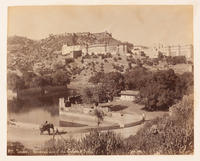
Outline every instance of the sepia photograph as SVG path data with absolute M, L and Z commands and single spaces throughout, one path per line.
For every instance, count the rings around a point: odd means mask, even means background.
M 7 95 L 7 156 L 29 156 L 90 155 L 194 155 L 194 70 L 193 5 L 112 5 L 53 5 L 31 6 L 8 6 L 7 11 Z

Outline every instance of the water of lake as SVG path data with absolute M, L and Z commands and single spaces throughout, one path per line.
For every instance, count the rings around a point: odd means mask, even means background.
M 17 121 L 21 122 L 37 124 L 41 124 L 45 122 L 46 121 L 50 122 L 57 126 L 59 125 L 59 116 L 58 103 L 46 105 L 39 104 L 39 105 L 33 104 L 29 102 L 29 103 L 22 102 L 16 101 L 11 101 L 13 102 L 8 102 L 8 119 L 14 119 Z
M 39 125 L 45 122 L 46 121 L 53 123 L 55 126 L 59 126 L 59 116 L 57 115 L 52 115 L 51 113 L 44 109 L 40 107 L 41 108 L 35 108 L 28 111 L 15 113 L 16 112 L 8 112 L 8 118 L 11 119 L 15 119 L 16 121 L 28 123 L 39 124 Z

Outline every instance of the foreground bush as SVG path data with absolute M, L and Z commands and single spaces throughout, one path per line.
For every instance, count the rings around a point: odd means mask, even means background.
M 65 154 L 72 155 L 101 155 L 126 154 L 128 153 L 128 149 L 125 145 L 122 138 L 120 136 L 113 132 L 108 131 L 106 132 L 100 132 L 96 130 L 91 132 L 84 137 L 80 140 L 70 139 L 65 140 L 61 138 L 62 139 L 54 140 L 52 139 L 46 142 L 42 150 L 47 154 L 56 155 L 61 155 Z
M 84 153 L 86 154 L 103 155 L 124 154 L 127 153 L 125 145 L 123 142 L 123 139 L 118 135 L 113 132 L 107 131 L 109 132 L 102 132 L 94 131 L 87 135 L 81 140 L 82 148 L 83 150 L 84 148 Z
M 58 137 L 61 139 L 51 139 L 45 142 L 45 143 L 41 150 L 44 151 L 42 152 L 48 155 L 61 155 L 76 154 L 80 154 L 80 152 L 79 141 L 76 140 L 71 138 L 69 139 L 65 139 Z
M 32 150 L 25 147 L 22 143 L 18 142 L 12 142 L 8 141 L 7 146 L 7 154 L 10 155 L 29 155 L 33 154 L 33 151 Z
M 133 152 L 133 154 L 139 151 L 143 154 L 189 154 L 193 153 L 194 145 L 194 138 L 193 109 L 193 96 L 185 96 L 182 101 L 176 104 L 170 108 L 170 115 L 166 115 L 161 118 L 157 118 L 145 124 L 143 128 L 134 136 L 129 137 L 126 141 L 128 145 Z

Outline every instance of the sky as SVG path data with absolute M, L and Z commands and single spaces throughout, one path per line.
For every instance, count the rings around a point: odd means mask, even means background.
M 125 6 L 119 5 L 117 6 L 31 6 L 9 7 L 8 12 L 8 36 L 18 35 L 19 36 L 24 36 L 33 39 L 40 39 L 48 37 L 49 34 L 55 34 L 81 32 L 90 32 L 94 33 L 107 31 L 112 33 L 113 37 L 122 41 L 127 41 L 137 45 L 144 45 L 151 46 L 160 43 L 168 45 L 179 44 L 193 44 L 193 9 L 191 5 L 178 5 L 152 6 L 148 5 L 144 6 L 134 5 Z

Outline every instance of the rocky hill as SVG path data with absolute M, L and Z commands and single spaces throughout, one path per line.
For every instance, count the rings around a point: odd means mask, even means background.
M 99 33 L 95 33 L 85 32 L 83 33 L 67 33 L 56 35 L 51 34 L 46 38 L 39 40 L 32 40 L 28 38 L 24 37 L 16 36 L 8 37 L 7 44 L 8 44 L 7 49 L 8 53 L 7 58 L 8 64 L 8 68 L 12 70 L 13 69 L 18 69 L 22 71 L 25 70 L 32 70 L 34 64 L 37 63 L 41 63 L 45 61 L 55 62 L 61 52 L 61 49 L 64 44 L 70 45 L 99 44 L 103 43 L 114 44 L 119 44 L 122 42 L 112 37 L 112 34 L 105 32 Z

